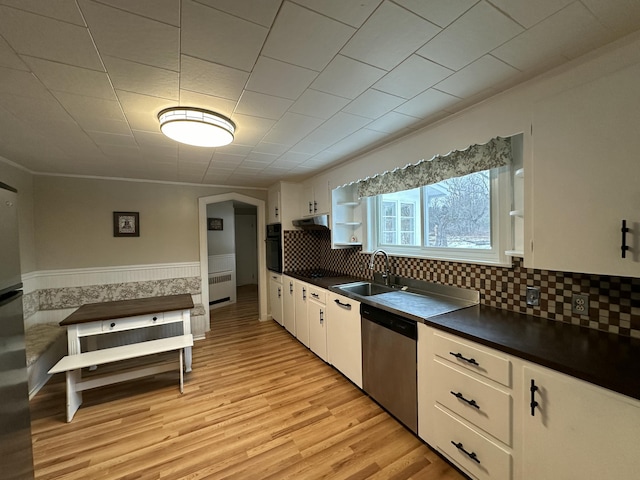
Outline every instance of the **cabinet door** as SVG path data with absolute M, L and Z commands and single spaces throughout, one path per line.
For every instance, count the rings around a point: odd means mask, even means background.
M 345 297 L 330 292 L 327 304 L 327 352 L 328 362 L 342 373 L 361 389 L 362 387 L 362 345 L 361 336 L 360 303 Z
M 283 326 L 283 291 L 281 282 L 280 282 L 271 278 L 269 287 L 271 310 L 273 320 Z
M 327 360 L 327 340 L 326 333 L 325 310 L 325 306 L 315 301 L 311 300 L 308 303 L 309 338 L 309 348 L 319 357 L 326 362 Z
M 537 103 L 534 107 L 533 124 L 533 193 L 532 197 L 533 239 L 532 266 L 541 269 L 640 277 L 640 210 L 638 206 L 638 180 L 640 176 L 640 162 L 637 157 L 640 146 L 638 127 L 640 123 L 640 89 L 637 82 L 640 77 L 640 65 L 635 65 L 566 91 Z M 621 253 L 621 225 L 624 218 L 631 230 L 627 235 L 627 243 L 632 248 L 623 260 Z
M 296 326 L 295 330 L 297 339 L 306 346 L 309 347 L 309 325 L 307 308 L 308 306 L 308 284 L 301 282 L 295 282 L 294 288 L 295 292 L 295 322 Z
M 314 214 L 318 215 L 323 214 L 328 214 L 330 210 L 330 196 L 328 182 L 324 179 L 314 183 L 313 188 Z
M 540 404 L 531 412 L 529 390 L 525 396 L 523 428 L 523 478 L 564 480 L 587 479 L 624 479 L 637 478 L 640 467 L 640 456 L 637 451 L 640 428 L 640 402 L 562 374 L 540 367 L 529 365 L 524 367 L 524 387 L 528 388 L 533 380 L 538 389 L 533 398 Z
M 268 196 L 267 201 L 268 205 L 267 220 L 268 223 L 277 223 L 281 222 L 280 213 L 280 190 L 274 187 L 268 191 Z
M 295 336 L 296 332 L 295 327 L 295 297 L 294 280 L 289 277 L 283 277 L 283 324 L 288 332 Z

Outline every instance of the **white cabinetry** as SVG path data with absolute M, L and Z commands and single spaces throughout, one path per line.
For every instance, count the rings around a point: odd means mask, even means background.
M 533 111 L 533 171 L 525 174 L 532 174 L 532 204 L 533 252 L 531 266 L 535 268 L 585 273 L 640 277 L 640 210 L 638 206 L 638 180 L 640 176 L 640 162 L 637 157 L 640 146 L 638 127 L 640 123 L 640 89 L 637 82 L 640 77 L 640 65 L 633 65 L 537 102 Z M 631 248 L 622 259 L 621 220 L 626 220 L 631 231 L 626 235 L 626 242 Z
M 564 480 L 585 479 L 625 479 L 638 478 L 640 470 L 640 456 L 638 452 L 638 441 L 640 437 L 640 401 L 607 390 L 568 376 L 527 362 L 523 369 L 523 386 L 528 391 L 524 399 L 523 444 L 523 478 Z M 538 405 L 531 411 L 531 394 L 529 390 L 532 379 L 537 390 L 533 394 Z
M 269 288 L 269 296 L 271 308 L 272 319 L 281 325 L 283 324 L 283 295 L 282 276 L 274 273 L 270 273 Z
M 331 222 L 332 248 L 343 248 L 360 245 L 362 244 L 363 234 L 363 224 L 361 203 L 357 196 L 357 187 L 355 184 L 344 187 L 339 187 L 331 191 Z
M 295 304 L 295 334 L 297 339 L 306 346 L 309 347 L 309 331 L 308 308 L 309 284 L 297 280 L 294 282 Z
M 325 305 L 326 301 L 326 290 L 315 286 L 309 286 L 309 298 L 307 306 L 308 310 L 307 309 L 309 328 L 309 348 L 324 361 L 327 361 L 326 309 Z
M 279 182 L 269 187 L 267 196 L 268 204 L 267 223 L 281 223 L 284 231 L 293 229 L 292 221 L 300 216 L 299 203 L 300 205 L 301 188 L 300 184 L 284 182 Z
M 280 205 L 280 192 L 279 183 L 270 187 L 267 194 L 267 224 L 279 223 L 281 222 Z
M 292 278 L 287 276 L 283 276 L 283 325 L 288 332 L 295 336 L 295 280 Z
M 303 184 L 302 191 L 302 196 L 301 209 L 302 216 L 311 216 L 324 214 L 328 214 L 330 209 L 329 198 L 329 191 L 328 182 L 322 178 L 311 182 L 307 182 Z
M 362 352 L 360 306 L 359 302 L 329 291 L 327 299 L 327 350 L 328 362 L 331 364 L 360 388 L 362 388 Z

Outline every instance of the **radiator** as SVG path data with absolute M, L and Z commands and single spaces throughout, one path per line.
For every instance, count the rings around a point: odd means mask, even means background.
M 226 254 L 224 255 L 213 255 L 208 257 L 209 275 L 208 273 L 209 295 L 209 302 L 212 308 L 236 302 L 236 281 L 235 258 L 235 254 Z

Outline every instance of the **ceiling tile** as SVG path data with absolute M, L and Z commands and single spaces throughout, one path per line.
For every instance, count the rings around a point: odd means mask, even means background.
M 270 95 L 296 100 L 317 76 L 317 72 L 304 68 L 282 62 L 262 56 L 258 60 L 249 78 L 247 85 L 247 89 L 253 91 Z
M 320 75 L 311 83 L 311 88 L 339 96 L 351 99 L 355 98 L 366 90 L 386 73 L 386 71 L 349 58 L 338 54 Z
M 523 71 L 529 70 L 537 67 L 542 63 L 548 62 L 550 58 L 571 57 L 590 48 L 593 42 L 607 35 L 606 31 L 587 9 L 580 2 L 576 2 L 534 26 L 492 52 L 494 56 Z
M 120 120 L 95 116 L 83 117 L 85 116 L 77 116 L 73 118 L 84 131 L 96 131 L 105 132 L 122 135 L 131 135 L 132 133 L 128 123 L 124 119 Z
M 311 89 L 307 89 L 289 109 L 290 112 L 326 119 L 334 115 L 349 103 L 349 99 L 337 96 Z
M 599 21 L 619 35 L 629 33 L 637 30 L 640 23 L 640 1 L 636 0 L 621 0 L 613 2 L 610 0 L 582 0 L 582 2 L 589 10 L 593 14 L 597 17 Z
M 404 60 L 437 34 L 441 30 L 437 26 L 390 2 L 385 1 L 356 33 L 340 52 L 344 55 L 389 71 Z
M 108 55 L 170 70 L 179 71 L 179 65 L 180 29 L 176 27 L 110 7 L 85 0 L 79 0 L 81 8 L 91 28 L 92 35 L 101 54 Z
M 197 3 L 187 0 L 183 0 L 181 39 L 182 53 L 245 71 L 250 72 L 256 61 L 269 31 L 267 28 Z
M 214 155 L 215 149 L 204 148 L 187 145 L 176 142 L 173 142 L 177 145 L 178 153 L 178 158 L 182 161 L 189 161 L 210 162 Z
M 360 150 L 372 146 L 389 135 L 382 132 L 371 130 L 366 128 L 362 128 L 353 134 L 331 146 L 326 152 L 335 153 L 342 155 L 348 155 Z
M 192 106 L 211 110 L 226 116 L 231 117 L 238 101 L 203 94 L 186 90 L 180 90 L 180 99 L 179 104 L 183 106 Z
M 16 7 L 16 8 L 66 22 L 85 27 L 86 25 L 75 1 L 76 0 L 0 0 L 0 4 Z
M 575 0 L 538 0 L 534 1 L 526 0 L 491 0 L 492 4 L 508 15 L 527 29 L 539 22 L 552 15 L 574 1 Z M 610 5 L 611 0 L 607 0 Z
M 416 117 L 393 111 L 384 115 L 367 125 L 366 129 L 374 130 L 385 133 L 394 133 L 410 127 L 421 120 Z M 417 108 L 417 105 L 413 104 L 413 108 Z
M 128 91 L 175 100 L 179 99 L 179 73 L 173 71 L 150 66 L 110 56 L 103 56 L 103 60 L 108 70 L 110 78 L 115 89 Z
M 324 120 L 294 113 L 288 112 L 279 120 L 265 137 L 265 141 L 278 144 L 291 146 L 305 137 L 320 125 L 322 124 Z
M 180 88 L 217 97 L 219 97 L 235 100 L 239 99 L 249 74 L 243 71 L 191 57 L 183 55 L 181 61 Z
M 3 6 L 0 6 L 0 33 L 13 49 L 18 53 L 56 61 L 67 64 L 98 70 L 103 70 L 98 54 L 87 29 L 83 27 Z
M 401 5 L 442 28 L 447 26 L 478 2 L 478 0 L 395 0 L 395 2 Z
M 44 86 L 31 72 L 0 67 L 0 94 L 8 94 L 27 97 L 50 99 L 51 95 Z
M 24 60 L 38 78 L 48 89 L 91 97 L 112 100 L 116 100 L 115 94 L 107 73 L 63 64 L 61 63 L 25 56 Z
M 314 12 L 289 2 L 285 2 L 280 11 L 262 51 L 262 55 L 296 65 L 318 71 L 323 70 L 354 33 L 355 29 Z
M 159 132 L 159 125 L 157 116 L 158 112 L 166 108 L 176 106 L 174 101 L 157 97 L 148 96 L 135 93 L 117 90 L 116 93 L 119 99 L 127 120 L 132 129 L 155 132 Z
M 119 9 L 128 11 L 135 14 L 175 26 L 180 26 L 180 3 L 173 0 L 137 0 L 133 1 L 129 0 L 99 0 L 101 3 L 110 5 Z
M 287 110 L 293 103 L 292 100 L 282 98 L 249 91 L 244 91 L 236 109 L 236 113 L 278 120 Z
M 105 118 L 124 121 L 125 119 L 121 108 L 119 102 L 113 100 L 109 100 L 90 97 L 63 92 L 52 92 L 60 103 L 69 114 L 74 117 L 85 117 L 89 116 Z
M 297 3 L 324 15 L 354 27 L 359 27 L 365 22 L 383 0 L 363 0 L 355 1 L 333 0 L 325 0 L 321 1 L 313 0 L 293 0 Z
M 322 144 L 331 145 L 335 143 L 358 130 L 372 121 L 369 119 L 343 112 L 340 112 L 334 116 L 319 127 L 304 139 L 306 140 Z
M 416 52 L 422 56 L 447 67 L 456 70 L 460 69 L 523 31 L 522 27 L 493 7 L 484 2 L 480 2 L 424 46 Z
M 255 153 L 262 153 L 272 155 L 282 155 L 286 151 L 287 151 L 289 147 L 284 145 L 277 144 L 265 142 L 261 142 L 255 146 L 253 150 L 251 156 Z
M 517 70 L 490 55 L 486 55 L 468 66 L 457 72 L 443 81 L 437 84 L 435 88 L 446 93 L 462 98 L 469 97 L 487 88 L 491 87 L 495 84 L 503 82 L 510 78 L 518 74 Z
M 453 73 L 453 71 L 442 66 L 432 62 L 417 55 L 412 55 L 374 84 L 374 88 L 394 95 L 409 99 L 424 91 Z
M 456 97 L 433 89 L 429 89 L 415 97 L 396 109 L 396 112 L 418 118 L 426 118 L 436 112 L 452 106 L 461 100 Z
M 290 151 L 292 153 L 307 155 L 312 156 L 317 154 L 329 146 L 331 144 L 315 142 L 305 138 L 293 146 Z
M 280 166 L 290 166 L 297 165 L 305 161 L 313 155 L 289 151 L 282 154 L 274 163 Z
M 137 144 L 133 136 L 123 135 L 116 135 L 108 133 L 102 132 L 86 132 L 100 147 L 105 146 L 114 146 L 135 147 L 137 150 Z
M 231 117 L 237 127 L 235 134 L 234 144 L 237 145 L 254 146 L 258 144 L 272 127 L 275 123 L 275 120 L 237 114 Z
M 342 111 L 371 119 L 376 119 L 397 107 L 406 101 L 405 99 L 376 90 L 372 89 L 366 91 L 343 109 Z
M 283 0 L 244 0 L 240 1 L 236 0 L 198 0 L 199 3 L 205 4 L 220 10 L 261 25 L 267 27 L 271 26 Z
M 2 37 L 0 37 L 0 67 L 4 67 L 28 71 L 29 69 L 20 58 Z
M 12 94 L 0 93 L 0 104 L 3 108 L 21 121 L 34 128 L 44 136 L 49 138 L 57 136 L 56 134 L 60 132 L 66 133 L 66 129 L 70 128 L 77 130 L 77 126 L 74 121 L 69 115 L 52 96 L 39 98 L 13 95 Z M 52 134 L 50 131 L 55 129 L 61 129 Z M 6 139 L 3 134 L 3 141 Z

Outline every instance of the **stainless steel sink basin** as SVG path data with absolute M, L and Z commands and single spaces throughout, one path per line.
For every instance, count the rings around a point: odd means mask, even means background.
M 362 296 L 371 296 L 383 293 L 394 291 L 394 289 L 383 285 L 366 282 L 357 282 L 348 284 L 338 285 L 334 287 L 343 291 Z

